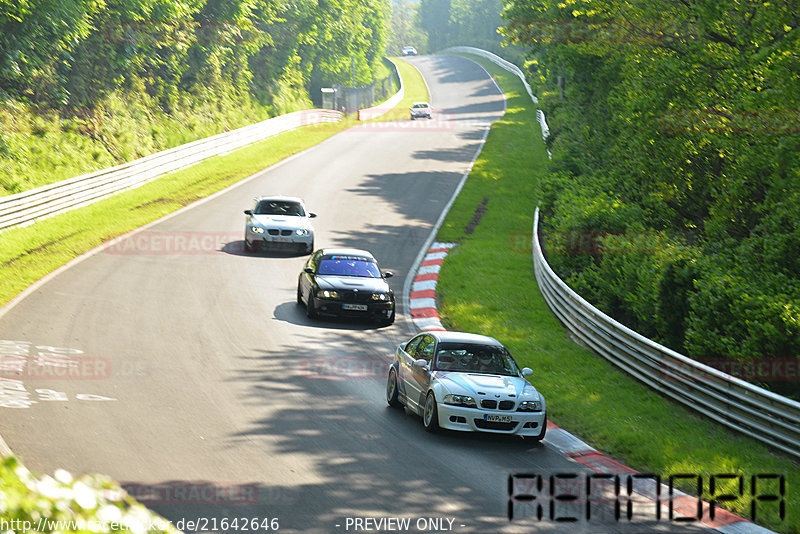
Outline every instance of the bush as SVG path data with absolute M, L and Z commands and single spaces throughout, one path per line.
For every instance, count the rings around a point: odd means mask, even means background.
M 4 531 L 27 532 L 31 531 L 46 532 L 134 532 L 138 533 L 177 532 L 168 521 L 154 514 L 128 496 L 120 486 L 106 477 L 98 475 L 88 475 L 76 478 L 64 470 L 57 470 L 53 476 L 36 477 L 14 457 L 6 457 L 0 464 L 0 508 Z

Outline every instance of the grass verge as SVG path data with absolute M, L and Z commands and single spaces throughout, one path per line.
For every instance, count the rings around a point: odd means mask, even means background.
M 485 66 L 505 92 L 509 103 L 505 117 L 496 122 L 461 194 L 457 198 L 438 235 L 438 240 L 460 243 L 446 258 L 437 287 L 442 322 L 450 329 L 493 335 L 507 345 L 521 364 L 535 369 L 533 381 L 547 398 L 549 418 L 598 449 L 640 471 L 662 475 L 693 474 L 703 476 L 703 499 L 712 500 L 707 488 L 711 475 L 732 474 L 744 477 L 744 496 L 729 504 L 730 510 L 751 519 L 752 490 L 751 476 L 777 473 L 786 477 L 785 518 L 780 519 L 779 502 L 757 502 L 756 523 L 783 533 L 800 533 L 800 490 L 798 465 L 756 441 L 726 429 L 658 395 L 590 351 L 572 342 L 541 296 L 534 277 L 530 246 L 533 215 L 539 196 L 539 181 L 547 170 L 547 157 L 535 115 L 535 108 L 518 78 L 488 62 L 469 56 Z M 716 494 L 740 494 L 733 483 L 718 487 Z M 759 492 L 779 494 L 778 484 L 765 484 Z M 683 487 L 689 494 L 696 494 L 692 488 Z

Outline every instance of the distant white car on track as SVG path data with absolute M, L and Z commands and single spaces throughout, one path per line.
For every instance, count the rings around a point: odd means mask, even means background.
M 309 220 L 317 215 L 307 211 L 302 199 L 296 197 L 280 196 L 258 197 L 253 208 L 243 211 L 247 216 L 245 227 L 244 244 L 245 250 L 249 252 L 269 248 L 297 248 L 302 252 L 308 254 L 314 250 L 314 228 Z
M 412 46 L 405 46 L 402 51 L 403 56 L 409 56 L 411 55 L 416 56 L 418 53 L 416 48 Z
M 410 119 L 413 120 L 417 118 L 431 118 L 431 107 L 429 103 L 425 102 L 415 102 L 410 108 Z
M 435 431 L 440 428 L 462 431 L 471 431 L 518 435 L 540 440 L 545 437 L 547 421 L 545 398 L 524 378 L 534 373 L 530 368 L 520 368 L 505 347 L 494 338 L 469 333 L 432 331 L 422 333 L 399 345 L 389 369 L 385 400 L 393 407 L 405 406 L 422 417 L 426 430 Z

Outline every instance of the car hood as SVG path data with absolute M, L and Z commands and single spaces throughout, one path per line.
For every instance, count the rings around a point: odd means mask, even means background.
M 250 223 L 265 227 L 275 228 L 296 229 L 313 229 L 308 217 L 296 216 L 259 215 L 252 215 L 250 218 Z
M 389 288 L 388 283 L 382 278 L 354 277 L 348 276 L 316 275 L 316 282 L 321 289 L 348 290 L 355 290 L 367 292 L 388 292 Z
M 449 372 L 437 371 L 435 379 L 439 381 L 443 387 L 447 389 L 449 393 L 469 395 L 477 399 L 482 398 L 514 398 L 522 400 L 535 400 L 539 398 L 539 394 L 535 388 L 523 378 L 518 377 L 459 372 Z

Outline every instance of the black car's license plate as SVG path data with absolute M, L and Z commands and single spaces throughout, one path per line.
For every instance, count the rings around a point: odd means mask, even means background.
M 366 311 L 368 310 L 368 306 L 364 304 L 357 304 L 345 303 L 342 305 L 344 310 L 355 311 Z

